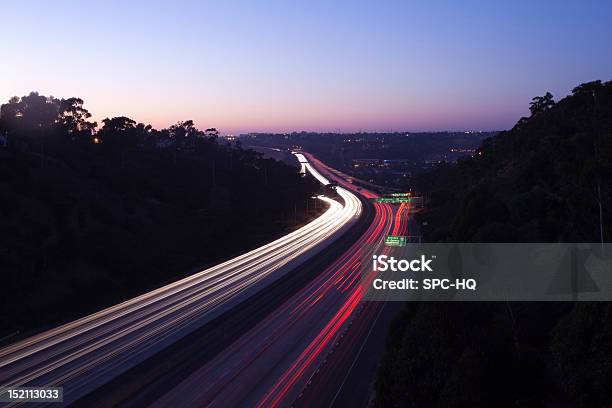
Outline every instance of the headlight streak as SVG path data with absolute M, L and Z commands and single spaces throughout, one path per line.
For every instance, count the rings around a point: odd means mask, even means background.
M 338 287 L 341 292 L 348 292 L 347 297 L 333 316 L 302 352 L 299 356 L 257 403 L 258 408 L 280 406 L 289 397 L 292 390 L 294 395 L 296 389 L 305 383 L 307 370 L 312 369 L 323 356 L 325 352 L 331 347 L 340 334 L 359 304 L 365 287 L 374 278 L 373 274 L 366 275 L 363 282 L 359 282 L 360 274 L 360 267 L 353 273 L 349 263 L 349 267 L 345 267 L 344 272 L 353 278 L 351 282 L 352 286 L 344 288 Z M 381 233 L 389 230 L 393 224 L 392 210 L 389 205 L 376 203 L 375 206 L 377 223 L 376 236 L 380 241 Z M 361 269 L 369 266 L 365 265 L 360 265 Z
M 238 303 L 251 291 L 258 290 L 271 279 L 278 278 L 273 272 L 286 273 L 280 269 L 294 262 L 301 262 L 331 242 L 346 226 L 361 214 L 361 203 L 351 192 L 339 187 L 336 192 L 343 198 L 344 205 L 323 196 L 317 197 L 329 205 L 324 214 L 300 229 L 259 248 L 178 281 L 80 319 L 23 340 L 0 350 L 0 387 L 19 386 L 64 386 L 64 401 L 71 401 L 89 391 L 210 320 L 222 311 Z M 308 164 L 303 155 L 297 154 L 297 158 L 312 175 L 324 185 L 330 182 Z
M 198 406 L 253 405 L 268 407 L 291 405 L 301 389 L 308 381 L 351 319 L 360 301 L 364 283 L 360 279 L 362 273 L 370 264 L 371 254 L 364 248 L 378 248 L 379 253 L 386 253 L 386 248 L 382 246 L 383 236 L 392 231 L 404 234 L 407 224 L 404 216 L 409 208 L 403 207 L 395 218 L 392 207 L 388 204 L 374 203 L 375 216 L 367 231 L 342 255 L 308 284 L 235 342 L 157 401 L 153 406 L 161 408 L 167 406 Z M 314 163 L 321 176 L 333 178 L 338 184 L 354 191 L 357 187 L 339 178 L 323 164 L 308 154 L 309 163 Z M 361 188 L 358 193 L 368 197 L 376 197 L 374 193 Z M 346 189 L 339 187 L 339 191 Z

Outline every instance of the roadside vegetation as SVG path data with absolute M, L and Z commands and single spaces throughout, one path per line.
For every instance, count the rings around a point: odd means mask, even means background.
M 183 276 L 204 265 L 209 265 L 262 244 L 295 228 L 316 215 L 316 208 L 311 198 L 320 187 L 314 179 L 299 177 L 297 169 L 233 143 L 222 142 L 214 128 L 201 131 L 189 120 L 158 130 L 126 117 L 106 118 L 97 126 L 79 98 L 59 99 L 32 93 L 23 97 L 15 97 L 1 106 L 0 125 L 0 268 L 2 279 L 2 295 L 0 299 L 0 337 L 13 337 L 86 314 Z
M 376 407 L 612 407 L 612 304 L 607 302 L 524 303 L 410 303 L 396 319 L 390 332 L 386 353 L 379 370 L 376 387 Z M 445 164 L 420 175 L 416 187 L 430 196 L 429 209 L 418 218 L 424 225 L 424 238 L 430 242 L 601 242 L 610 242 L 612 235 L 612 82 L 595 81 L 577 86 L 571 95 L 555 103 L 550 94 L 534 98 L 530 106 L 531 116 L 520 119 L 512 129 L 485 140 L 473 157 L 460 159 L 457 164 Z

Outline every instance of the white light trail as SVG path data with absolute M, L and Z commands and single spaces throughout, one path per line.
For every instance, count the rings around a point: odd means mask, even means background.
M 206 323 L 265 287 L 333 242 L 362 211 L 361 204 L 357 197 L 339 186 L 337 192 L 344 202 L 344 206 L 335 200 L 322 196 L 317 197 L 329 205 L 328 209 L 315 220 L 295 231 L 259 248 L 178 281 L 72 322 L 28 338 L 0 350 L 0 388 L 20 386 L 64 386 L 64 402 L 71 402 L 82 396 Z M 314 169 L 301 153 L 295 156 L 317 180 L 326 185 L 330 182 Z

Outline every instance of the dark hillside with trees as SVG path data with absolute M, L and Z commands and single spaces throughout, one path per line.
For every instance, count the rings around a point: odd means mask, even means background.
M 444 165 L 417 177 L 416 189 L 430 193 L 429 211 L 420 218 L 429 222 L 425 233 L 429 241 L 469 242 L 600 242 L 602 230 L 612 232 L 612 101 L 612 82 L 604 83 L 597 81 L 577 86 L 571 95 L 556 103 L 552 102 L 552 96 L 536 97 L 530 106 L 532 117 L 520 119 L 512 129 L 485 140 L 473 158 L 463 158 L 455 165 Z
M 295 168 L 232 144 L 221 143 L 215 128 L 199 131 L 191 121 L 180 122 L 160 131 L 122 116 L 104 119 L 99 130 L 79 98 L 57 99 L 32 93 L 21 98 L 15 97 L 1 107 L 0 126 L 0 270 L 2 274 L 2 296 L 0 300 L 0 337 L 42 327 L 80 316 L 185 275 L 195 268 L 211 264 L 269 241 L 315 216 L 313 203 L 306 203 L 319 187 L 313 178 L 301 178 Z
M 612 306 L 609 302 L 545 303 L 499 303 L 410 303 L 396 319 L 390 333 L 386 354 L 379 370 L 376 391 L 376 406 L 391 407 L 611 407 L 612 403 Z M 423 227 L 424 237 L 429 242 L 610 242 L 612 227 L 612 82 L 595 81 L 577 86 L 571 95 L 555 103 L 550 94 L 534 98 L 530 106 L 531 117 L 520 119 L 512 129 L 485 140 L 473 158 L 464 158 L 454 165 L 443 165 L 418 177 L 418 188 L 430 197 L 427 211 L 419 215 L 418 221 L 428 223 Z

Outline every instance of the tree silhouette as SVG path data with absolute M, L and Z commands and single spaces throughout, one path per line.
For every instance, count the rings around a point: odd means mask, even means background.
M 574 95 L 585 94 L 589 95 L 593 93 L 594 91 L 601 90 L 603 86 L 601 80 L 595 80 L 597 81 L 593 81 L 581 84 L 578 86 L 572 89 L 572 94 Z
M 529 106 L 530 111 L 532 116 L 534 116 L 545 111 L 549 109 L 555 105 L 555 103 L 553 99 L 553 95 L 548 91 L 544 96 L 537 96 L 533 98 Z
M 20 98 L 16 97 L 11 98 L 8 103 L 3 105 L 0 112 L 5 126 L 15 131 L 20 132 L 48 130 L 55 124 L 58 119 L 59 113 L 59 101 L 52 96 L 48 97 L 42 96 L 36 92 L 32 92 L 28 95 Z
M 80 98 L 59 99 L 34 92 L 22 97 L 14 97 L 0 107 L 0 244 L 0 269 L 3 279 L 0 300 L 0 333 L 33 328 L 76 317 L 106 306 L 183 275 L 197 266 L 216 262 L 235 253 L 261 245 L 293 226 L 283 214 L 293 214 L 296 204 L 301 207 L 318 190 L 318 183 L 311 178 L 300 178 L 295 169 L 280 162 L 264 159 L 253 151 L 217 140 L 217 129 L 199 130 L 192 120 L 181 121 L 161 131 L 125 116 L 105 118 L 96 134 L 96 125 Z M 231 234 L 242 238 L 230 244 Z M 261 168 L 267 171 L 264 183 Z M 19 317 L 28 316 L 27 322 Z
M 63 99 L 59 101 L 59 123 L 68 134 L 75 135 L 84 136 L 87 138 L 91 137 L 97 126 L 97 122 L 91 122 L 87 121 L 91 116 L 88 110 L 83 107 L 83 99 L 72 97 L 73 98 Z
M 219 135 L 219 131 L 215 128 L 209 128 L 205 130 L 205 135 L 208 137 L 213 138 L 217 138 Z
M 103 125 L 97 135 L 106 146 L 113 148 L 124 149 L 135 146 L 137 142 L 136 121 L 124 116 L 118 116 L 120 117 L 106 118 L 102 121 Z

